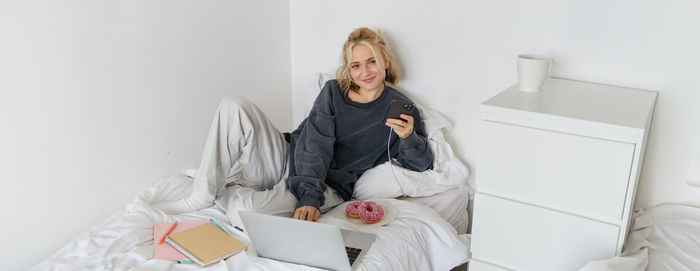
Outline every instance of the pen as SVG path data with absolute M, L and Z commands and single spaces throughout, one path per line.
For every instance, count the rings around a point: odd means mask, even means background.
M 164 242 L 168 234 L 176 227 L 177 223 L 177 221 L 175 221 L 162 236 L 158 241 L 157 244 L 160 245 Z
M 245 231 L 241 228 L 237 226 L 235 226 L 233 227 L 245 234 Z
M 190 259 L 185 259 L 187 260 L 179 260 L 178 263 L 181 264 L 194 264 L 194 261 Z

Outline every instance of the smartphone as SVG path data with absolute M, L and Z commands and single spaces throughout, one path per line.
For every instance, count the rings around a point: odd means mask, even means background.
M 399 119 L 404 120 L 399 116 L 402 114 L 412 115 L 412 111 L 414 110 L 414 105 L 410 102 L 402 100 L 392 100 L 388 111 L 386 117 L 386 119 L 392 118 L 393 119 Z

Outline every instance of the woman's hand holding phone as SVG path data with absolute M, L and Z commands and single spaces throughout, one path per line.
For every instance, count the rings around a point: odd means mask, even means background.
M 413 133 L 414 121 L 412 114 L 414 106 L 411 102 L 399 100 L 392 100 L 388 111 L 386 117 L 386 121 L 385 125 L 393 128 L 395 133 L 401 138 L 406 138 Z
M 395 133 L 401 138 L 406 138 L 413 133 L 414 122 L 414 118 L 410 115 L 405 114 L 401 114 L 400 117 L 402 119 L 387 118 L 385 125 L 393 128 Z

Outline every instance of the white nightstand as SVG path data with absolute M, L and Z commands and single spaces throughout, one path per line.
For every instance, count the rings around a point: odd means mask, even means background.
M 627 233 L 648 132 L 658 92 L 602 85 L 564 79 L 552 78 L 546 82 L 541 93 L 527 93 L 519 91 L 517 84 L 482 103 L 476 175 L 477 192 L 475 197 L 472 233 L 470 270 L 576 270 L 591 260 L 608 258 L 620 253 Z

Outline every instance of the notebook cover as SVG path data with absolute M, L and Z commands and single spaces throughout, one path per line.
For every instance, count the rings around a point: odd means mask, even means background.
M 206 224 L 173 234 L 168 235 L 168 241 L 174 242 L 181 248 L 186 250 L 193 255 L 205 266 L 235 254 L 247 248 L 247 246 L 243 243 L 211 224 Z
M 189 258 L 183 254 L 169 244 L 165 242 L 162 244 L 158 245 L 157 242 L 172 224 L 172 222 L 168 223 L 153 224 L 154 238 L 154 258 L 160 259 L 171 260 L 184 260 Z M 196 227 L 205 224 L 210 223 L 210 220 L 194 220 L 196 221 L 179 222 L 170 234 L 176 233 Z

